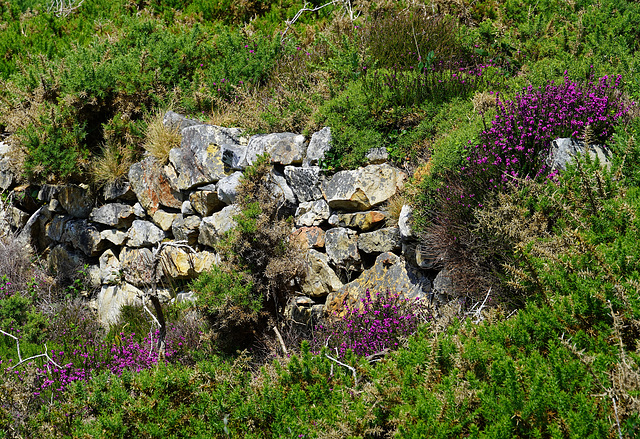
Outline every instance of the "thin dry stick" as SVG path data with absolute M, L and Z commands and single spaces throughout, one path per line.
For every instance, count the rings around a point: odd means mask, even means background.
M 335 358 L 332 357 L 326 353 L 325 352 L 325 356 L 330 360 L 333 361 L 342 366 L 345 367 L 351 371 L 353 375 L 354 381 L 354 386 L 357 386 L 358 382 L 358 380 L 355 368 L 346 364 L 341 362 Z
M 279 331 L 275 325 L 272 330 L 276 333 L 276 337 L 285 355 L 288 355 L 288 352 L 286 346 L 282 337 Z
M 8 369 L 12 370 L 25 363 L 30 360 L 37 358 L 44 357 L 58 368 L 63 368 L 55 362 L 48 354 L 48 349 L 46 345 L 44 345 L 45 351 L 43 354 L 34 355 L 24 359 L 23 360 L 21 356 L 19 339 L 15 336 L 0 329 L 0 333 L 1 333 L 14 339 L 16 342 L 18 357 L 19 362 L 13 366 Z

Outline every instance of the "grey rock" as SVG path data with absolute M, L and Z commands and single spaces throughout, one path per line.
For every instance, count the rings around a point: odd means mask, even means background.
M 284 165 L 297 164 L 301 164 L 305 154 L 306 142 L 303 135 L 297 135 L 293 133 L 275 133 L 271 134 L 264 134 L 252 136 L 247 146 L 246 155 L 246 162 L 249 164 L 254 164 L 258 156 L 267 153 L 269 154 L 271 162 Z
M 295 195 L 287 183 L 286 179 L 283 174 L 274 169 L 272 169 L 270 173 L 270 185 L 273 196 L 282 203 L 287 202 L 294 206 L 297 202 Z
M 324 160 L 325 154 L 331 147 L 331 129 L 328 127 L 324 127 L 321 131 L 315 132 L 312 136 L 306 152 L 306 156 L 303 162 L 303 166 L 312 166 L 319 165 L 320 160 Z
M 328 221 L 330 225 L 334 226 L 354 228 L 363 231 L 369 231 L 382 225 L 386 221 L 387 217 L 386 213 L 381 211 L 366 211 L 368 212 L 344 213 L 340 213 L 331 215 Z
M 117 323 L 120 316 L 121 308 L 126 305 L 133 305 L 139 303 L 142 296 L 143 292 L 134 286 L 126 283 L 118 285 L 106 285 L 102 287 L 96 301 L 97 309 L 98 321 L 107 328 L 112 325 Z
M 230 175 L 219 180 L 217 184 L 217 195 L 219 200 L 228 205 L 235 203 L 236 198 L 237 194 L 237 189 L 240 184 L 240 180 L 242 176 L 242 172 L 235 172 Z
M 209 216 L 214 212 L 222 209 L 226 204 L 219 198 L 217 190 L 196 190 L 190 194 L 189 199 L 192 208 L 202 217 Z
M 358 249 L 366 253 L 373 253 L 396 252 L 401 249 L 401 242 L 400 233 L 398 228 L 385 228 L 366 233 L 361 233 L 358 238 Z
M 139 218 L 144 218 L 147 216 L 145 208 L 138 202 L 139 203 L 135 203 L 133 207 L 134 211 L 134 214 Z
M 177 215 L 171 226 L 175 240 L 180 241 L 184 241 L 191 246 L 197 244 L 201 219 L 197 216 L 189 216 Z
M 330 209 L 328 204 L 323 200 L 316 200 L 318 201 L 300 203 L 295 214 L 295 223 L 297 227 L 307 226 L 307 227 L 320 225 L 330 217 Z
M 328 256 L 315 250 L 309 250 L 307 254 L 307 274 L 300 286 L 302 293 L 310 297 L 319 298 L 325 297 L 329 294 L 336 291 L 343 286 L 343 284 L 328 263 Z
M 132 201 L 136 200 L 136 196 L 131 187 L 130 183 L 127 181 L 115 180 L 117 181 L 108 182 L 104 185 L 103 190 L 103 195 L 106 201 L 120 200 L 123 201 Z
M 314 201 L 322 198 L 323 194 L 321 188 L 320 168 L 316 166 L 312 167 L 306 167 L 286 166 L 284 170 L 284 174 L 287 182 L 299 202 L 305 202 Z
M 165 114 L 163 118 L 163 124 L 166 128 L 181 131 L 185 128 L 192 126 L 199 125 L 203 124 L 200 121 L 189 119 L 182 115 L 169 110 Z
M 224 233 L 230 230 L 236 226 L 236 222 L 233 217 L 239 214 L 240 212 L 239 208 L 235 205 L 230 205 L 217 212 L 210 216 L 203 218 L 200 224 L 199 231 L 198 243 L 206 246 L 215 247 L 215 246 Z
M 326 253 L 330 261 L 333 265 L 351 269 L 359 267 L 360 261 L 360 256 L 357 243 L 358 237 L 354 231 L 344 228 L 332 228 L 325 233 L 325 241 Z
M 392 253 L 383 253 L 377 257 L 373 267 L 365 271 L 355 280 L 346 284 L 341 288 L 327 297 L 325 307 L 325 314 L 333 316 L 343 316 L 346 310 L 343 304 L 347 304 L 352 309 L 356 309 L 361 306 L 361 299 L 365 298 L 367 290 L 372 294 L 390 292 L 399 294 L 402 298 L 412 300 L 424 300 L 428 298 L 431 291 L 431 285 L 428 279 L 420 273 L 420 271 L 408 265 L 404 259 Z
M 49 203 L 48 202 L 48 207 L 49 211 L 53 213 L 60 214 L 65 213 L 65 211 L 62 206 L 60 202 L 56 199 L 51 199 Z
M 87 188 L 77 185 L 64 185 L 59 188 L 57 198 L 63 208 L 68 214 L 77 218 L 88 218 L 93 206 L 94 200 L 91 194 Z
M 448 302 L 448 298 L 454 293 L 453 288 L 453 281 L 451 277 L 451 273 L 446 269 L 442 269 L 436 276 L 433 282 L 433 299 L 437 300 L 440 303 L 444 303 Z
M 576 156 L 587 153 L 594 162 L 596 158 L 603 167 L 611 167 L 610 154 L 602 145 L 590 145 L 587 147 L 584 142 L 571 138 L 560 138 L 553 141 L 546 162 L 549 167 L 553 170 L 557 170 L 564 171 L 570 163 L 574 162 Z
M 158 226 L 164 231 L 167 232 L 171 230 L 173 222 L 179 214 L 167 212 L 159 209 L 152 216 L 153 222 Z
M 35 252 L 42 252 L 50 244 L 50 240 L 46 234 L 46 224 L 51 218 L 51 214 L 46 206 L 43 206 L 37 210 L 31 216 L 18 235 L 17 238 L 19 245 L 29 248 Z
M 73 220 L 67 221 L 64 225 L 64 231 L 62 237 L 62 242 L 72 245 L 76 249 L 81 251 L 86 255 L 90 257 L 97 256 L 112 243 L 102 238 L 100 233 L 94 225 L 83 218 L 82 220 Z
M 193 208 L 190 201 L 186 200 L 187 201 L 184 201 L 181 207 L 181 213 L 186 216 L 189 215 L 194 215 L 197 213 L 196 212 Z
M 92 210 L 89 219 L 94 222 L 119 229 L 125 229 L 130 227 L 135 218 L 135 213 L 133 207 L 125 204 L 117 203 L 111 203 Z
M 26 225 L 29 219 L 30 215 L 27 213 L 22 211 L 16 207 L 12 206 L 7 206 L 6 211 L 6 218 L 10 226 L 14 229 L 20 229 Z
M 310 297 L 293 297 L 289 302 L 285 308 L 285 318 L 297 324 L 310 325 L 314 325 L 319 321 L 319 317 L 321 317 L 317 310 L 317 305 Z
M 366 160 L 368 164 L 379 164 L 386 163 L 388 159 L 388 153 L 386 147 L 380 147 L 378 148 L 373 148 L 368 151 L 366 155 Z
M 41 186 L 41 187 L 38 193 L 38 200 L 44 203 L 49 203 L 53 199 L 57 197 L 59 192 L 60 186 L 58 185 L 45 184 Z
M 162 241 L 166 237 L 166 233 L 161 229 L 149 221 L 134 220 L 128 232 L 128 246 L 133 247 L 143 247 L 152 246 Z
M 161 205 L 170 208 L 180 209 L 183 201 L 181 193 L 173 187 L 170 180 L 174 177 L 168 171 L 160 165 L 155 158 L 150 156 L 141 161 L 131 166 L 128 176 L 132 188 L 139 202 L 148 213 L 153 214 Z
M 331 209 L 342 209 L 350 211 L 367 210 L 374 206 L 378 205 L 392 197 L 403 185 L 406 175 L 401 171 L 387 164 L 372 165 L 362 168 L 338 172 L 327 182 L 323 186 L 324 195 Z
M 121 269 L 121 265 L 119 260 L 113 252 L 112 250 L 107 250 L 99 257 L 99 265 L 101 284 L 118 284 L 121 280 L 122 276 Z
M 77 278 L 78 271 L 84 267 L 88 262 L 87 258 L 82 254 L 74 251 L 61 244 L 52 247 L 47 258 L 47 266 L 50 272 L 55 274 L 57 279 L 64 282 Z
M 246 157 L 246 145 L 235 145 L 225 144 L 221 146 L 222 156 L 222 160 L 225 166 L 232 170 L 241 171 L 247 166 Z
M 65 225 L 69 220 L 73 220 L 71 216 L 61 215 L 55 215 L 52 219 L 46 226 L 46 233 L 48 238 L 55 242 L 62 242 L 65 229 Z
M 398 225 L 400 233 L 401 238 L 405 240 L 408 239 L 413 238 L 413 231 L 411 226 L 413 218 L 413 209 L 407 205 L 403 205 L 398 220 Z
M 121 250 L 119 257 L 121 271 L 123 276 L 126 281 L 138 287 L 147 287 L 151 285 L 152 277 L 152 273 L 151 266 L 153 258 L 153 252 L 148 248 L 132 248 L 126 247 Z
M 123 231 L 119 230 L 111 229 L 103 230 L 100 233 L 101 238 L 108 241 L 117 246 L 121 246 L 127 238 L 127 233 Z

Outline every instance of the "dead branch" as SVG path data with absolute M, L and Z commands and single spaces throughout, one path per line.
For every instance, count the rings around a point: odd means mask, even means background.
M 1 333 L 14 339 L 16 342 L 17 351 L 18 355 L 18 363 L 9 368 L 10 371 L 25 363 L 33 359 L 37 358 L 44 357 L 58 368 L 63 368 L 55 362 L 48 354 L 48 349 L 45 343 L 44 347 L 45 351 L 43 354 L 39 354 L 23 359 L 21 355 L 19 338 L 15 336 L 0 329 L 0 333 Z
M 355 368 L 337 360 L 337 359 L 332 357 L 325 352 L 325 356 L 330 360 L 344 367 L 345 367 L 351 371 L 354 379 L 354 387 L 358 385 L 358 380 Z
M 353 7 L 351 0 L 333 0 L 321 6 L 311 8 L 309 2 L 305 2 L 304 6 L 299 10 L 291 20 L 285 20 L 286 27 L 282 34 L 281 39 L 281 43 L 283 42 L 286 34 L 290 28 L 300 17 L 304 12 L 316 12 L 328 6 L 337 4 L 341 4 L 345 13 L 349 15 L 350 20 L 353 21 L 360 16 L 360 12 L 354 12 Z
M 64 16 L 65 17 L 77 9 L 83 4 L 84 0 L 52 0 L 46 12 L 51 12 L 60 17 Z

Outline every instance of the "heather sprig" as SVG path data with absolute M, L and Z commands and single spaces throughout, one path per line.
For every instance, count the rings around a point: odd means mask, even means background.
M 356 306 L 352 307 L 345 303 L 345 315 L 332 324 L 318 325 L 314 345 L 319 348 L 325 345 L 337 353 L 338 357 L 343 357 L 350 349 L 357 355 L 365 356 L 374 354 L 389 349 L 393 350 L 398 349 L 403 341 L 416 331 L 419 321 L 419 304 L 417 300 L 406 299 L 401 297 L 398 293 L 376 293 L 373 297 L 367 289 L 366 295 Z
M 462 169 L 466 175 L 479 176 L 488 184 L 490 190 L 499 188 L 513 177 L 527 178 L 552 177 L 552 172 L 545 164 L 551 142 L 554 138 L 565 137 L 579 137 L 585 128 L 589 126 L 598 142 L 604 144 L 611 138 L 615 126 L 627 113 L 630 106 L 623 101 L 620 91 L 621 76 L 611 77 L 605 76 L 596 81 L 581 83 L 572 81 L 566 75 L 562 84 L 549 83 L 543 87 L 536 88 L 529 86 L 511 100 L 504 101 L 496 94 L 496 114 L 491 126 L 482 132 L 483 143 L 468 146 L 467 164 Z

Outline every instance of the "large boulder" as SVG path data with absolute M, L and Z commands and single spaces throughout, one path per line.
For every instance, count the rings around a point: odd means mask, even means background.
M 112 250 L 107 250 L 99 257 L 99 263 L 100 279 L 102 284 L 118 284 L 121 280 L 121 265 L 119 260 L 113 252 Z
M 248 164 L 253 164 L 259 155 L 267 153 L 269 154 L 271 162 L 284 165 L 301 164 L 305 154 L 306 144 L 304 135 L 299 135 L 292 133 L 274 133 L 272 134 L 264 134 L 252 136 L 247 146 L 246 155 L 246 160 Z
M 152 216 L 153 222 L 164 231 L 167 232 L 171 230 L 173 222 L 180 214 L 168 212 L 158 209 Z
M 151 283 L 153 279 L 151 270 L 153 259 L 153 252 L 148 248 L 132 248 L 126 247 L 121 250 L 119 257 L 120 265 L 124 279 L 128 282 L 138 287 L 148 287 Z
M 341 288 L 327 297 L 325 308 L 325 313 L 332 316 L 342 316 L 345 312 L 345 303 L 352 309 L 360 307 L 367 291 L 372 294 L 380 292 L 390 292 L 399 294 L 403 298 L 412 300 L 427 298 L 431 290 L 430 281 L 417 270 L 408 265 L 404 259 L 392 253 L 383 253 L 377 257 L 375 264 L 370 269 L 366 270 L 355 280 L 346 284 Z
M 166 233 L 160 228 L 148 221 L 140 220 L 134 220 L 128 232 L 128 240 L 127 245 L 131 247 L 144 247 L 153 246 L 162 241 L 166 237 Z
M 405 173 L 387 164 L 372 165 L 354 170 L 349 170 L 338 172 L 327 182 L 323 186 L 324 195 L 331 209 L 342 209 L 350 211 L 367 210 L 382 203 L 392 197 L 401 188 L 406 177 Z
M 218 182 L 217 187 L 217 196 L 220 201 L 227 205 L 235 203 L 236 198 L 237 194 L 237 190 L 242 176 L 242 172 L 235 172 L 228 176 L 223 178 Z
M 46 234 L 48 238 L 55 242 L 62 242 L 63 237 L 65 230 L 65 226 L 67 222 L 73 219 L 73 217 L 65 215 L 55 215 L 52 219 L 46 226 Z
M 17 236 L 17 240 L 20 245 L 24 247 L 28 247 L 37 252 L 43 252 L 51 242 L 46 233 L 46 224 L 51 218 L 51 213 L 47 206 L 43 206 L 34 212 Z
M 307 254 L 307 274 L 300 286 L 302 293 L 307 296 L 315 298 L 321 298 L 325 297 L 329 294 L 336 291 L 344 285 L 333 270 L 329 265 L 327 255 L 314 250 L 309 250 Z
M 331 149 L 331 129 L 328 127 L 324 127 L 321 131 L 315 132 L 312 136 L 306 152 L 306 156 L 303 162 L 303 166 L 310 166 L 319 165 L 321 160 L 325 159 L 325 153 Z
M 108 182 L 104 185 L 103 190 L 103 195 L 106 201 L 120 200 L 125 201 L 132 201 L 136 200 L 136 196 L 131 187 L 131 185 L 128 181 L 116 180 L 117 181 Z
M 86 256 L 80 253 L 76 252 L 61 244 L 52 248 L 47 258 L 47 265 L 50 272 L 55 274 L 56 277 L 61 281 L 68 281 L 77 277 L 78 273 L 88 262 Z
M 147 157 L 147 158 L 131 166 L 128 176 L 133 190 L 139 202 L 149 214 L 153 214 L 161 205 L 169 208 L 180 209 L 183 201 L 181 193 L 172 185 L 171 181 L 173 177 L 166 167 L 161 166 L 154 157 Z
M 325 231 L 319 227 L 315 226 L 313 227 L 302 227 L 295 230 L 292 234 L 292 240 L 296 240 L 302 248 L 323 248 L 325 245 Z
M 89 219 L 94 222 L 119 229 L 125 229 L 130 227 L 135 218 L 135 215 L 133 207 L 125 204 L 117 203 L 111 203 L 92 210 Z

